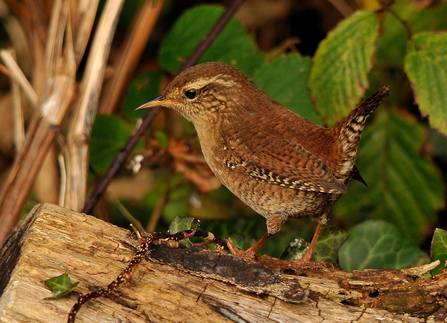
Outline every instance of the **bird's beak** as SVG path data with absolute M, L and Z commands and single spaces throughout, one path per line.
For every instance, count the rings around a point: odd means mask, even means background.
M 152 108 L 158 106 L 168 105 L 173 103 L 173 101 L 167 99 L 162 95 L 160 95 L 152 100 L 147 102 L 135 109 L 135 111 L 139 110 Z

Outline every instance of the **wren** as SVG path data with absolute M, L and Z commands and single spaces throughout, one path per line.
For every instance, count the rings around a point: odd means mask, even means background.
M 390 93 L 390 88 L 386 86 L 378 90 L 356 108 L 343 120 L 331 129 L 324 128 L 304 118 L 275 101 L 253 83 L 250 78 L 236 68 L 226 64 L 217 62 L 210 62 L 191 67 L 180 74 L 166 87 L 163 94 L 141 106 L 137 110 L 158 106 L 162 106 L 174 109 L 194 124 L 197 132 L 205 159 L 217 178 L 232 192 L 255 211 L 266 218 L 267 232 L 261 239 L 245 252 L 241 251 L 229 243 L 229 247 L 232 252 L 248 259 L 253 258 L 260 247 L 269 237 L 279 231 L 283 222 L 290 217 L 297 218 L 313 217 L 317 219 L 318 225 L 308 250 L 300 261 L 307 262 L 311 260 L 314 247 L 322 227 L 326 223 L 330 208 L 347 190 L 347 184 L 351 177 L 365 184 L 355 165 L 360 137 L 367 118 Z

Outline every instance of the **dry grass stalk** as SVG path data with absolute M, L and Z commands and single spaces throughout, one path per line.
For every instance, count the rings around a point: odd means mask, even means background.
M 92 5 L 92 1 L 57 0 L 53 3 L 50 23 L 48 27 L 43 23 L 43 13 L 38 2 L 27 1 L 26 5 L 29 10 L 25 10 L 21 4 L 16 4 L 15 11 L 21 13 L 24 26 L 29 28 L 31 55 L 34 59 L 32 71 L 32 87 L 27 84 L 26 78 L 22 77 L 19 69 L 15 69 L 13 63 L 6 64 L 14 79 L 22 79 L 19 83 L 31 102 L 38 102 L 36 112 L 27 134 L 25 142 L 16 159 L 0 199 L 0 244 L 2 244 L 11 229 L 15 224 L 34 184 L 38 173 L 53 144 L 54 137 L 59 130 L 59 126 L 66 115 L 75 93 L 76 83 L 75 77 L 77 68 L 88 42 L 97 7 Z M 46 173 L 44 177 L 46 182 L 50 181 L 50 189 L 54 190 L 58 186 L 59 176 L 54 170 L 58 167 L 53 164 L 50 176 Z M 117 1 L 109 1 L 116 5 Z M 54 160 L 58 154 L 53 154 Z
M 15 78 L 11 78 L 11 88 L 13 99 L 14 132 L 14 144 L 17 154 L 23 145 L 25 138 L 25 134 L 24 117 L 21 102 L 21 96 L 20 87 L 18 83 Z M 15 51 L 11 49 L 11 55 L 16 59 Z
M 95 35 L 83 80 L 81 84 L 80 95 L 75 107 L 75 113 L 69 133 L 67 141 L 68 152 L 67 159 L 67 187 L 65 199 L 65 206 L 72 209 L 81 210 L 85 202 L 87 187 L 89 140 L 93 123 L 97 111 L 104 73 L 107 64 L 107 60 L 116 26 L 124 0 L 109 0 L 104 9 Z
M 38 96 L 22 71 L 14 58 L 11 53 L 11 50 L 0 50 L 0 57 L 7 68 L 12 79 L 15 82 L 19 85 L 31 104 L 35 107 L 37 104 Z

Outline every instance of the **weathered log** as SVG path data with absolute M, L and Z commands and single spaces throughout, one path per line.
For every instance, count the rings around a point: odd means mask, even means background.
M 444 321 L 447 313 L 445 291 L 447 280 L 446 271 L 430 280 L 421 277 L 431 266 L 406 270 L 368 270 L 349 273 L 323 265 L 301 267 L 267 257 L 258 257 L 259 264 L 247 263 L 224 252 L 154 245 L 151 249 L 150 257 L 139 265 L 129 283 L 103 298 L 88 301 L 78 313 L 77 322 L 301 322 L 426 322 Z M 44 281 L 67 272 L 72 282 L 80 281 L 75 290 L 84 294 L 105 287 L 124 269 L 136 250 L 137 240 L 130 232 L 92 217 L 49 204 L 36 206 L 21 223 L 0 251 L 0 322 L 64 322 L 77 297 L 76 293 L 60 300 L 43 300 L 51 294 Z

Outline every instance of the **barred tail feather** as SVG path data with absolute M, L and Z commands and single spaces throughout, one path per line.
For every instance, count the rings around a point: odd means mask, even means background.
M 341 160 L 341 166 L 339 172 L 339 174 L 343 177 L 349 178 L 356 161 L 356 159 L 360 137 L 365 125 L 366 120 L 385 99 L 390 94 L 390 90 L 389 86 L 385 86 L 375 92 L 364 101 L 343 120 L 331 129 L 332 136 L 339 142 L 344 143 L 340 146 L 342 150 L 338 152 Z

